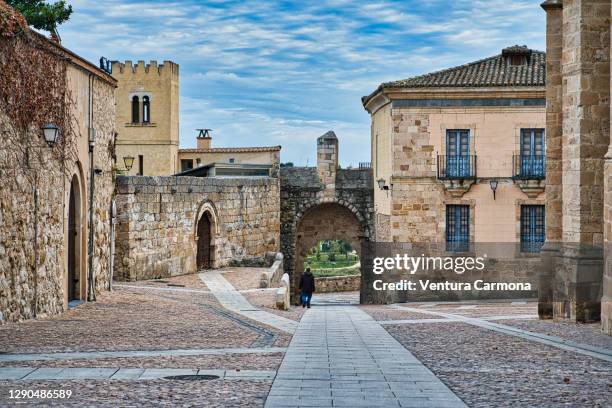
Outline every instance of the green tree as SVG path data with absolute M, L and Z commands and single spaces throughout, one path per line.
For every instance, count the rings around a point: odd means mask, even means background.
M 73 10 L 71 5 L 66 5 L 65 0 L 60 0 L 54 3 L 49 4 L 42 0 L 7 0 L 7 4 L 11 6 L 22 13 L 29 25 L 37 29 L 48 31 L 59 40 L 60 37 L 57 30 L 58 26 L 69 20 Z

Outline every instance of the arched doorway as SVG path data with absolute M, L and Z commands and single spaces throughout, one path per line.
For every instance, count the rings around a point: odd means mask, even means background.
M 309 208 L 297 222 L 297 233 L 295 251 L 295 261 L 292 282 L 294 304 L 299 298 L 299 279 L 304 270 L 305 259 L 312 253 L 312 248 L 324 240 L 342 240 L 355 250 L 357 257 L 361 257 L 361 245 L 365 235 L 363 225 L 354 213 L 345 206 L 335 203 L 322 203 Z
M 208 269 L 212 267 L 211 247 L 212 229 L 212 225 L 209 213 L 207 212 L 203 212 L 199 220 L 197 226 L 197 255 L 196 260 L 197 270 Z
M 68 216 L 68 241 L 67 245 L 68 251 L 67 286 L 68 302 L 81 299 L 80 281 L 81 275 L 80 243 L 81 233 L 80 228 L 81 208 L 79 184 L 75 175 L 70 185 Z

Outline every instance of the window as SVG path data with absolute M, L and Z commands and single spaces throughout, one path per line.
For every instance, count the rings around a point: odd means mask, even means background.
M 545 149 L 544 145 L 545 141 L 544 133 L 544 129 L 521 129 L 520 152 L 520 176 L 525 177 L 543 178 L 545 174 Z
M 235 159 L 233 158 L 229 158 L 229 163 L 231 164 L 235 163 Z
M 191 159 L 181 159 L 181 171 L 185 171 L 188 170 L 193 169 L 193 160 Z
M 447 157 L 446 172 L 447 176 L 452 177 L 471 177 L 470 156 L 470 145 L 469 130 L 447 130 L 446 141 L 446 153 Z
M 144 159 L 143 155 L 138 155 L 139 164 L 139 171 L 138 175 L 144 175 Z
M 470 209 L 469 205 L 446 205 L 446 243 L 447 251 L 458 252 L 465 252 L 469 250 L 470 230 L 470 224 L 469 215 Z
M 150 100 L 149 96 L 144 96 L 143 99 L 143 123 L 150 123 Z
M 132 123 L 139 123 L 140 121 L 139 112 L 140 114 L 140 105 L 138 96 L 133 96 L 132 101 Z
M 521 205 L 521 252 L 540 252 L 541 247 L 545 240 L 545 205 Z

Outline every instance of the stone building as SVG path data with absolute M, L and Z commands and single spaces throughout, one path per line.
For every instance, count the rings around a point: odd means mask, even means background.
M 108 285 L 112 267 L 111 262 L 112 199 L 114 190 L 113 167 L 115 124 L 114 97 L 115 79 L 69 50 L 29 29 L 21 16 L 0 1 L 0 14 L 4 22 L 11 19 L 18 22 L 15 26 L 0 24 L 0 90 L 3 94 L 0 104 L 0 211 L 0 322 L 14 321 L 63 312 L 74 301 L 90 300 Z M 43 136 L 42 126 L 49 130 L 58 127 L 58 140 L 47 144 Z M 19 95 L 19 104 L 14 104 L 4 95 Z M 28 85 L 27 94 L 19 87 Z M 21 64 L 19 70 L 10 64 Z
M 610 61 L 611 51 L 610 26 L 611 6 L 609 0 L 548 0 L 541 4 L 547 15 L 547 107 L 546 132 L 547 144 L 546 229 L 545 260 L 540 286 L 539 317 L 583 322 L 601 319 L 603 330 L 612 335 L 612 267 L 610 245 L 612 238 L 612 172 L 610 138 Z
M 443 252 L 469 252 L 475 243 L 490 243 L 487 250 L 504 259 L 527 258 L 539 250 L 544 240 L 545 120 L 545 53 L 522 46 L 513 46 L 504 49 L 497 55 L 456 67 L 407 79 L 382 84 L 362 101 L 372 120 L 371 141 L 373 176 L 379 186 L 373 190 L 376 216 L 373 241 L 380 242 L 423 244 L 438 243 Z M 510 267 L 503 274 L 498 267 L 495 279 L 537 282 L 534 265 L 524 268 Z
M 178 156 L 178 160 L 181 172 L 203 166 L 219 163 L 241 165 L 269 165 L 274 169 L 278 170 L 280 163 L 280 156 L 281 146 L 243 147 L 212 147 L 212 136 L 197 135 L 197 148 L 189 148 L 179 149 Z
M 112 76 L 117 79 L 116 98 L 117 147 L 118 167 L 129 175 L 148 175 L 153 176 L 174 174 L 178 168 L 179 126 L 179 66 L 173 62 L 167 61 L 160 65 L 155 61 L 146 64 L 143 60 L 134 65 L 131 60 L 124 63 L 113 61 L 112 66 Z M 133 167 L 129 170 L 125 169 L 122 157 L 130 157 L 134 158 Z
M 197 148 L 179 149 L 179 65 L 169 60 L 160 65 L 155 61 L 148 63 L 141 61 L 134 65 L 131 61 L 122 62 L 112 61 L 111 68 L 112 76 L 117 79 L 116 98 L 117 102 L 116 119 L 118 128 L 117 147 L 118 169 L 129 175 L 166 176 L 215 163 L 269 165 L 278 169 L 280 161 L 280 146 L 262 147 L 212 147 L 212 139 L 208 130 L 202 129 L 197 138 Z M 133 164 L 130 169 L 126 169 L 123 158 L 133 158 Z

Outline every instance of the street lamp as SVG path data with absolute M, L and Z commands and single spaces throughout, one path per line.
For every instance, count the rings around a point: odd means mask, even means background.
M 125 156 L 123 157 L 124 165 L 127 171 L 130 171 L 133 166 L 134 161 L 134 157 L 132 156 Z
M 59 133 L 59 128 L 55 125 L 50 123 L 46 123 L 42 128 L 44 138 L 49 147 L 53 147 L 56 144 Z
M 492 190 L 494 199 L 495 200 L 496 189 L 497 189 L 498 184 L 498 180 L 493 179 L 491 180 L 490 181 L 490 186 Z
M 377 180 L 377 181 L 379 188 L 379 189 L 383 190 L 387 189 L 388 191 L 388 187 L 386 186 L 386 182 L 384 178 L 381 178 Z

